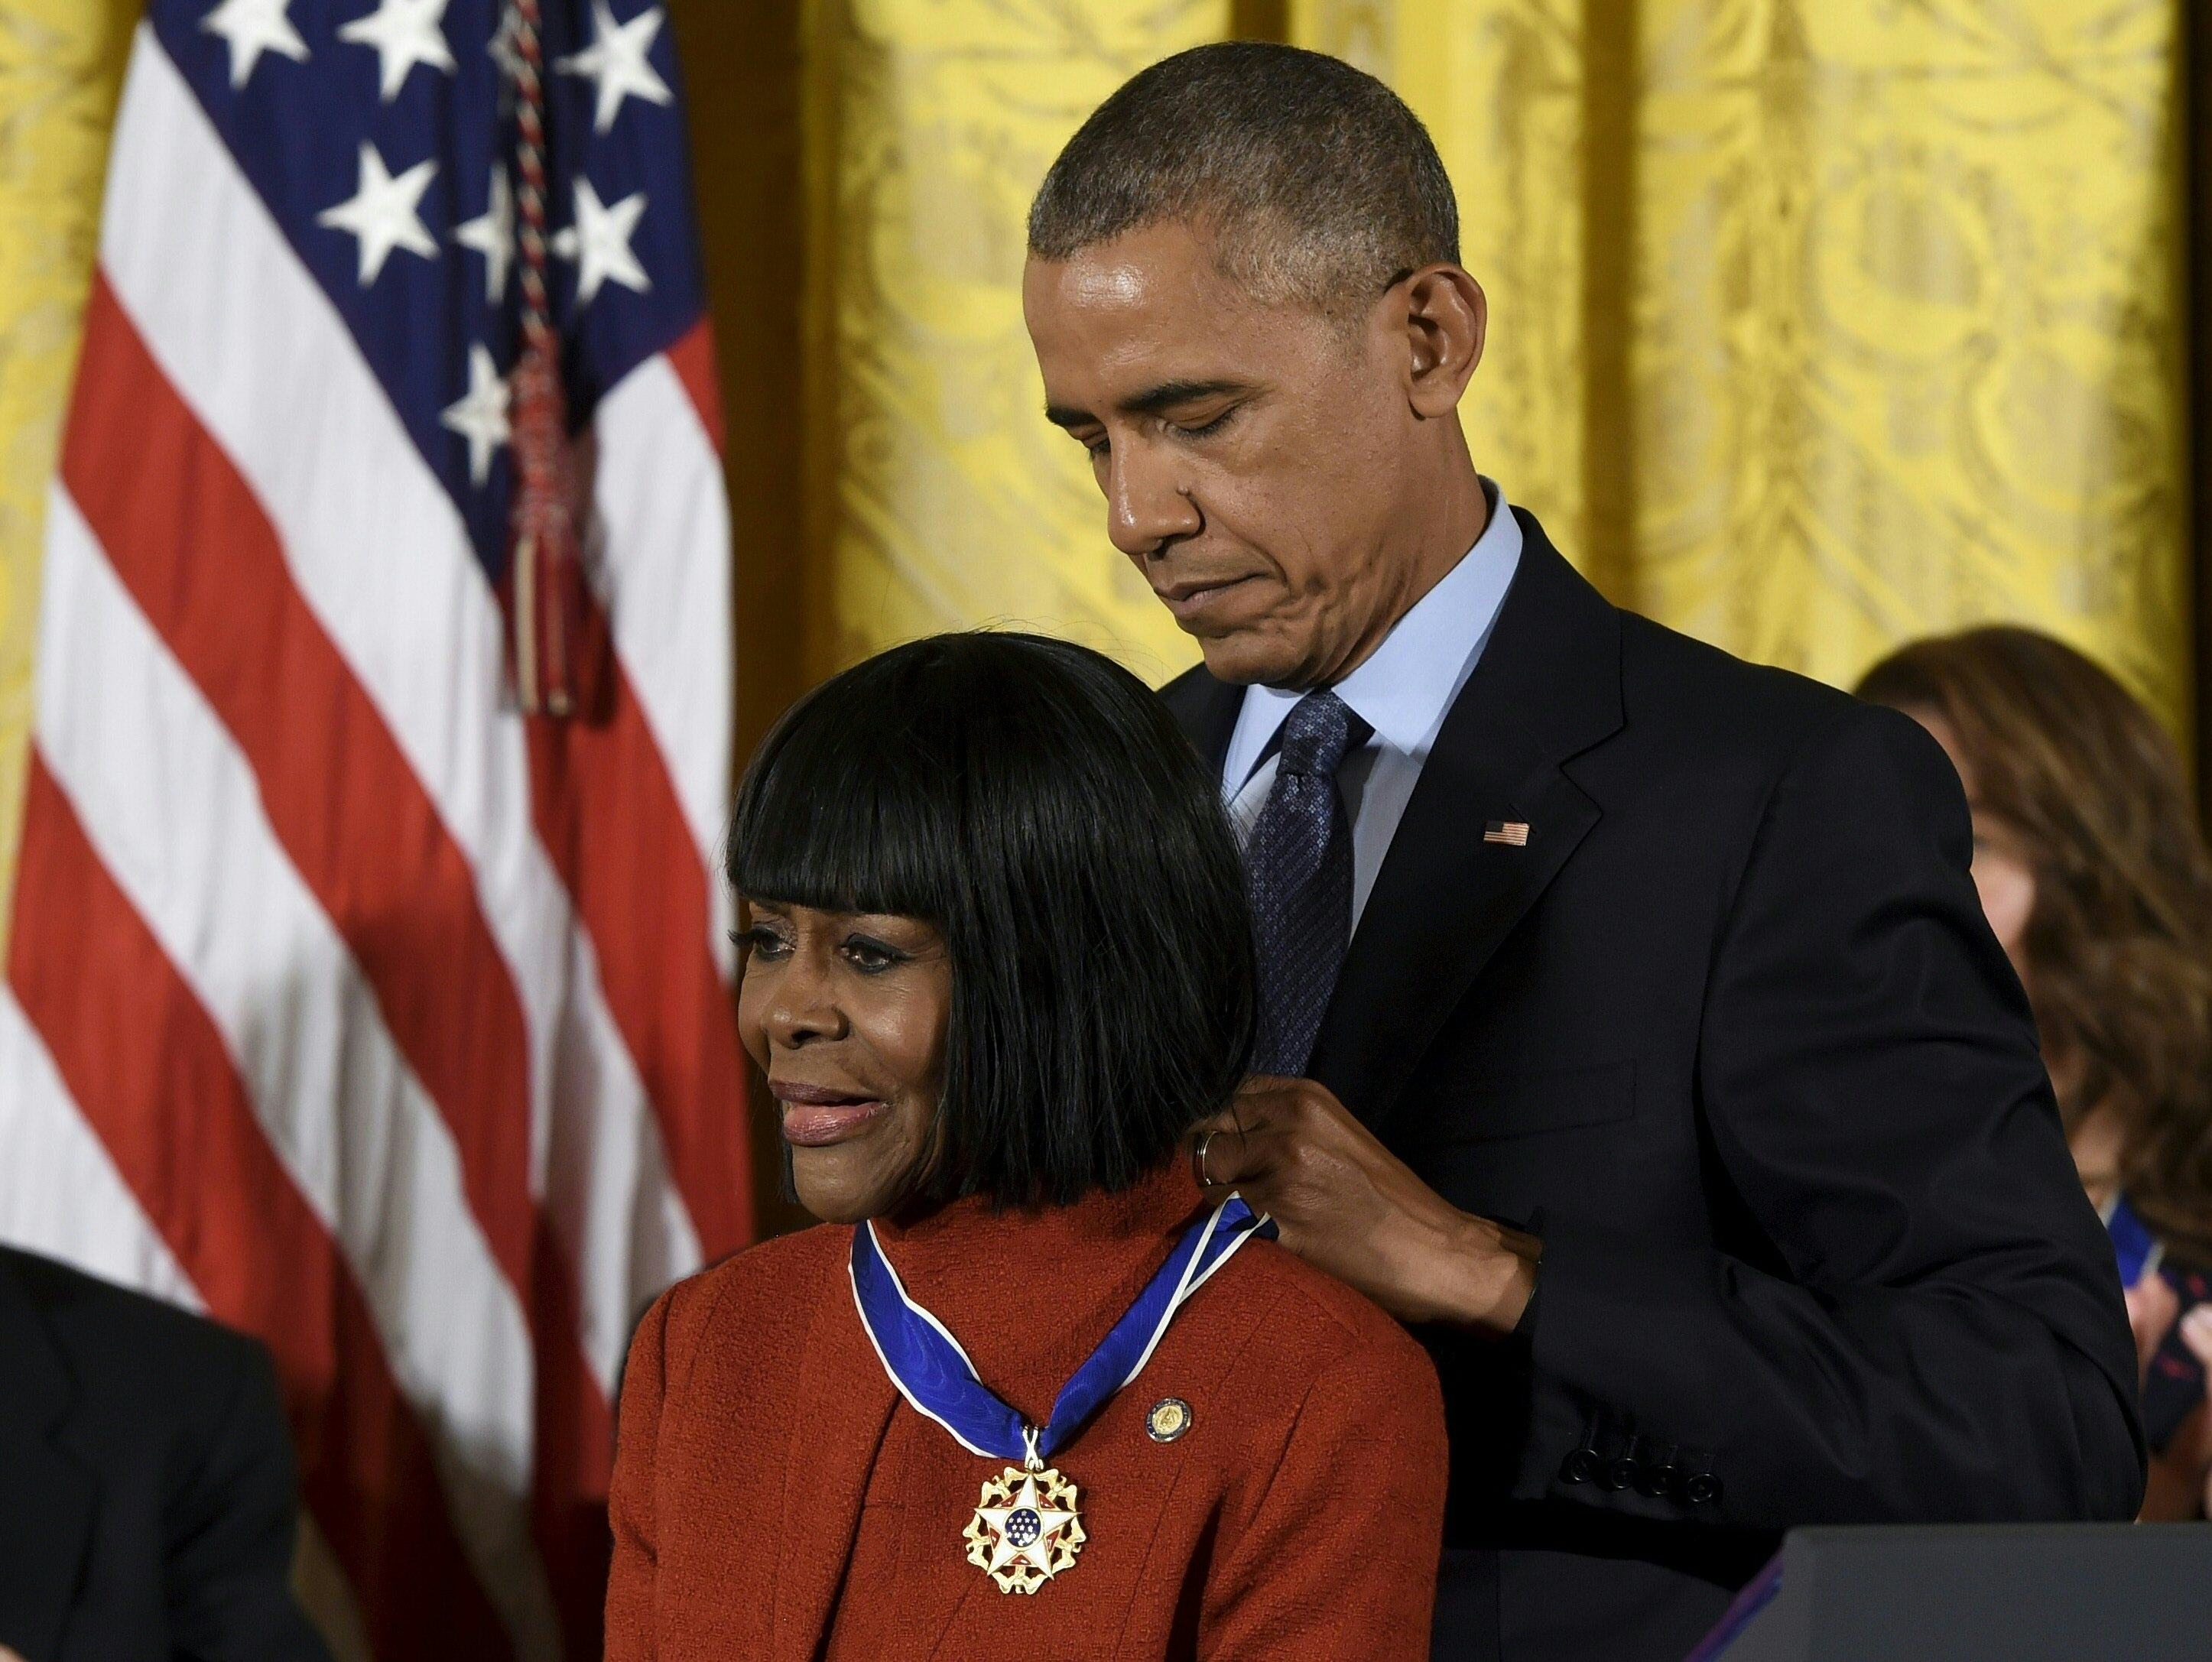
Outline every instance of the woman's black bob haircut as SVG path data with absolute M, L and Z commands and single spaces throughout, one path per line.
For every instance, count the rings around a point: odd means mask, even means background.
M 1158 698 L 1134 676 L 1091 649 L 1024 634 L 980 633 L 933 636 L 886 652 L 836 676 L 795 705 L 763 743 L 741 782 L 726 865 L 741 899 L 927 919 L 947 941 L 953 986 L 937 1156 L 922 1185 L 927 1199 L 981 1194 L 1002 1205 L 1067 1204 L 1090 1190 L 1124 1191 L 1167 1159 L 1193 1122 L 1226 1106 L 1243 1077 L 1256 1018 L 1253 945 L 1240 862 L 1217 786 Z

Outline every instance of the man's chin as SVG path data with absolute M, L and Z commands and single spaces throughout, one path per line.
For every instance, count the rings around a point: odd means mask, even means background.
M 1301 643 L 1284 639 L 1271 631 L 1256 628 L 1198 637 L 1198 642 L 1208 672 L 1216 679 L 1231 685 L 1301 686 L 1310 654 L 1301 649 Z

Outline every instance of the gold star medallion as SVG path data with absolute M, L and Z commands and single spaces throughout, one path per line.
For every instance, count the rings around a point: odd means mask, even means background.
M 1033 1594 L 1044 1582 L 1072 1567 L 1086 1537 L 1079 1517 L 1077 1488 L 1050 1466 L 1027 1471 L 1012 1465 L 982 1484 L 979 1504 L 964 1533 L 969 1561 L 985 1570 L 1003 1592 Z

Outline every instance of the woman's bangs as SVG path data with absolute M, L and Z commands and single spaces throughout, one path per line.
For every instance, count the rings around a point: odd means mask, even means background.
M 843 913 L 915 916 L 939 923 L 958 846 L 944 789 L 927 790 L 926 769 L 891 711 L 865 707 L 874 701 L 818 698 L 796 711 L 784 730 L 773 736 L 744 782 L 730 840 L 727 876 L 739 897 Z

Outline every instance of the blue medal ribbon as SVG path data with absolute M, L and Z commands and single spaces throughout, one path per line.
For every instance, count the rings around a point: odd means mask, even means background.
M 1061 1388 L 1046 1425 L 1033 1428 L 1005 1401 L 982 1384 L 971 1360 L 955 1337 L 932 1313 L 912 1299 L 882 1251 L 872 1222 L 854 1229 L 849 1269 L 859 1316 L 894 1385 L 917 1411 L 941 1425 L 969 1452 L 1012 1462 L 1040 1463 L 1070 1441 L 1103 1403 L 1140 1373 L 1178 1309 L 1251 1237 L 1274 1237 L 1276 1227 L 1233 1193 L 1208 1215 L 1194 1222 L 1127 1313 Z
M 2159 1268 L 2164 1257 L 2161 1246 L 2126 1202 L 2124 1196 L 2116 1195 L 2105 1209 L 2104 1218 L 2116 1255 L 2121 1283 L 2125 1289 L 2134 1288 L 2148 1273 Z

